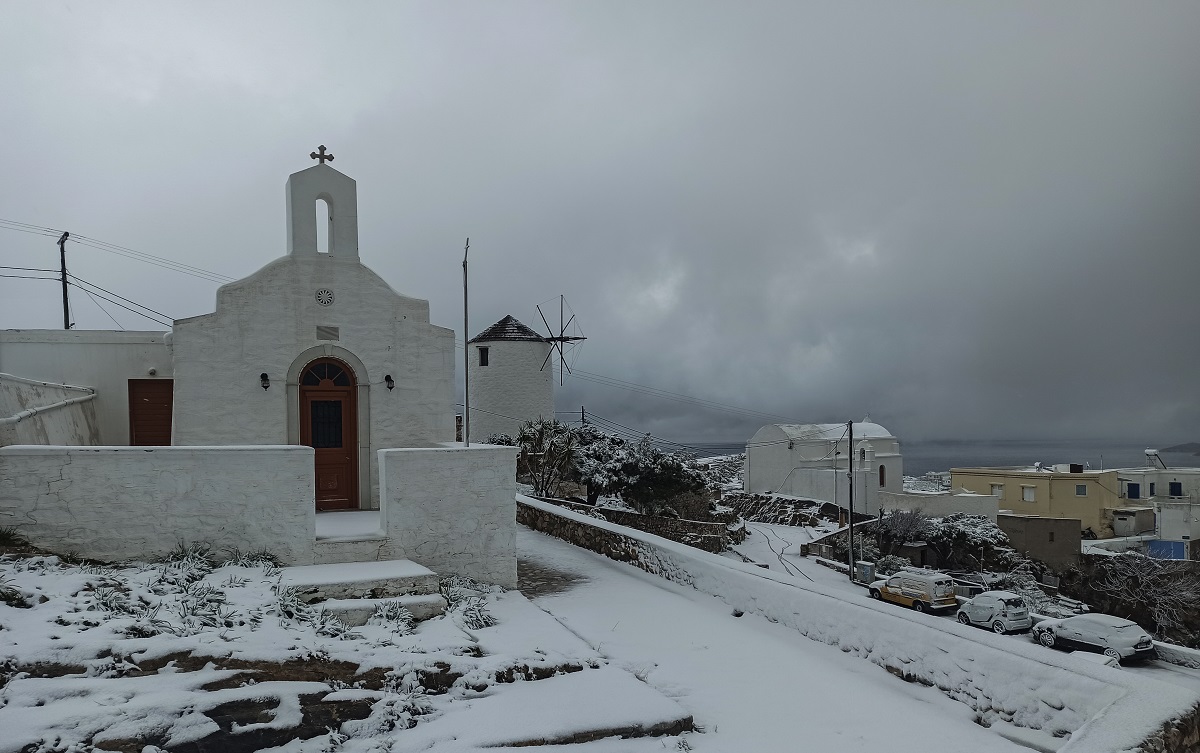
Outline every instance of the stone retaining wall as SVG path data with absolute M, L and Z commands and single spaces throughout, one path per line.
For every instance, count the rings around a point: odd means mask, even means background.
M 631 511 L 589 505 L 554 499 L 539 497 L 543 501 L 587 515 L 591 511 L 601 514 L 608 521 L 694 547 L 712 553 L 719 553 L 727 549 L 731 531 L 725 523 L 695 521 L 675 518 L 642 515 Z M 740 533 L 744 540 L 744 530 Z

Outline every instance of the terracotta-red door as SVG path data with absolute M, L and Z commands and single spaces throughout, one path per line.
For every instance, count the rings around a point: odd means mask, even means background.
M 314 448 L 315 462 L 315 494 L 317 511 L 358 509 L 357 448 L 357 431 L 355 389 L 350 370 L 343 364 L 329 358 L 310 364 L 302 376 L 300 387 L 300 443 Z

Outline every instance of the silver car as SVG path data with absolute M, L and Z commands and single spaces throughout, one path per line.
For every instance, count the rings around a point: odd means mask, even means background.
M 1022 597 L 1016 593 L 1005 591 L 989 591 L 980 594 L 960 606 L 957 615 L 958 621 L 964 624 L 972 624 L 991 628 L 995 633 L 1020 632 L 1030 629 L 1033 623 L 1031 616 Z
M 1043 645 L 1050 647 L 1098 652 L 1119 660 L 1134 659 L 1151 659 L 1157 656 L 1151 636 L 1137 624 L 1129 620 L 1103 614 L 1088 613 L 1061 619 L 1049 619 L 1038 623 L 1032 628 L 1033 638 Z

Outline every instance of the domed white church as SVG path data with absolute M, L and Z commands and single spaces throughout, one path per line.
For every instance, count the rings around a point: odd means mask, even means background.
M 219 287 L 213 313 L 175 321 L 170 332 L 52 331 L 8 330 L 0 334 L 0 446 L 0 496 L 0 523 L 15 525 L 34 543 L 101 559 L 147 556 L 169 550 L 182 540 L 273 550 L 291 564 L 408 558 L 441 572 L 461 574 L 509 586 L 516 584 L 514 448 L 455 444 L 454 331 L 430 323 L 428 301 L 398 293 L 359 260 L 356 181 L 329 166 L 323 147 L 319 164 L 291 175 L 286 182 L 287 252 L 248 277 Z M 316 512 L 378 510 L 378 530 L 320 537 Z M 318 252 L 315 204 L 329 205 L 328 253 Z

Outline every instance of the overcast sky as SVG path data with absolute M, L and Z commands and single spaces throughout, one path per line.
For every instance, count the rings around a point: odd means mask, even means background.
M 803 422 L 858 420 L 868 413 L 902 439 L 1025 437 L 1200 441 L 1200 3 L 922 3 L 912 2 L 176 3 L 6 2 L 0 15 L 0 217 L 80 234 L 238 278 L 285 253 L 284 183 L 322 143 L 358 184 L 361 258 L 401 292 L 430 300 L 433 323 L 461 331 L 461 257 L 464 238 L 471 236 L 472 335 L 508 313 L 541 329 L 535 304 L 565 295 L 588 337 L 557 401 L 678 441 L 744 439 L 769 420 L 707 409 L 601 384 L 595 374 Z M 177 319 L 212 311 L 217 284 L 69 242 L 69 265 L 77 276 Z M 0 327 L 61 328 L 60 292 L 54 282 L 2 278 Z M 57 267 L 55 238 L 0 229 L 0 266 Z M 78 328 L 112 329 L 112 321 L 81 293 L 71 294 Z M 125 329 L 156 329 L 157 325 L 108 306 Z

